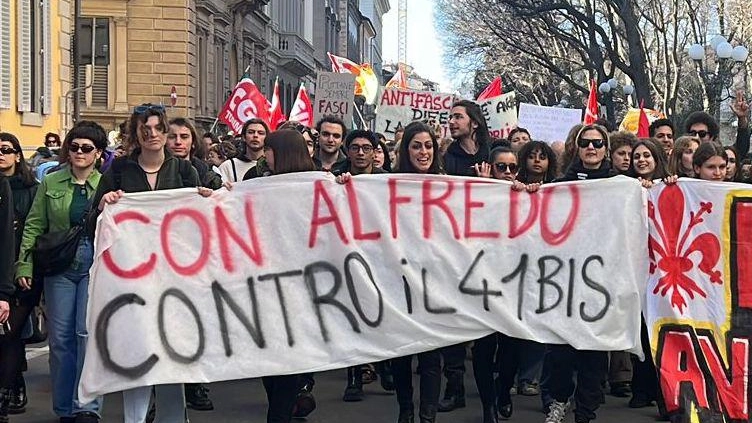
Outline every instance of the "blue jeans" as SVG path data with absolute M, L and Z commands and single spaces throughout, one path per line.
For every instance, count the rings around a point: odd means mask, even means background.
M 90 411 L 98 414 L 102 401 L 101 397 L 88 404 L 79 404 L 77 396 L 77 389 L 83 365 L 87 338 L 86 316 L 88 296 L 89 270 L 93 261 L 93 245 L 91 239 L 83 238 L 79 243 L 74 261 L 65 272 L 44 278 L 44 290 L 47 312 L 48 337 L 50 350 L 49 359 L 52 391 L 53 410 L 58 417 L 68 417 L 81 412 Z

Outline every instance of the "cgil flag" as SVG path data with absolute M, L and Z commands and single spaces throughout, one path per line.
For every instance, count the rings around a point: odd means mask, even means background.
M 588 99 L 587 106 L 583 123 L 586 125 L 594 124 L 599 118 L 600 111 L 597 96 L 597 88 L 595 80 L 591 80 L 590 87 L 590 91 Z
M 339 73 L 350 73 L 356 76 L 355 95 L 360 95 L 365 97 L 367 104 L 374 104 L 376 100 L 378 92 L 379 82 L 370 64 L 366 64 L 359 65 L 349 59 L 331 54 L 332 53 L 326 52 L 332 64 L 332 71 Z
M 280 102 L 280 98 L 278 80 L 278 76 L 275 80 L 274 88 L 269 113 L 269 126 L 272 131 L 276 130 L 276 129 L 287 120 L 282 110 Z
M 292 121 L 297 121 L 310 128 L 313 128 L 314 124 L 313 119 L 313 107 L 310 98 L 304 85 L 301 84 L 295 101 L 292 107 L 289 118 Z
M 476 100 L 479 103 L 491 98 L 500 96 L 503 94 L 502 81 L 500 76 L 497 76 L 480 94 Z
M 389 89 L 390 88 L 408 89 L 406 73 L 403 68 L 403 64 L 399 62 L 397 71 L 390 80 L 386 83 L 385 88 Z
M 269 123 L 269 103 L 248 74 L 244 74 L 242 78 L 235 87 L 232 93 L 224 105 L 219 114 L 218 119 L 232 129 L 235 134 L 240 133 L 245 122 L 252 118 L 259 118 Z

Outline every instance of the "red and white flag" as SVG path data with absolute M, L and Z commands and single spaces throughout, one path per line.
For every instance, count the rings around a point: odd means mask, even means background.
M 640 109 L 638 129 L 636 136 L 639 138 L 650 138 L 650 130 L 649 132 L 650 123 L 644 108 L 644 100 L 641 100 L 640 105 Z
M 220 112 L 218 119 L 232 129 L 233 132 L 237 134 L 241 132 L 243 124 L 251 118 L 259 118 L 269 123 L 269 108 L 268 101 L 265 97 L 259 90 L 248 74 L 245 74 L 235 87 L 231 95 L 226 102 Z
M 270 108 L 269 113 L 269 125 L 271 130 L 274 131 L 282 124 L 287 120 L 282 110 L 280 102 L 279 88 L 278 83 L 278 76 L 275 81 L 272 99 Z
M 355 93 L 356 96 L 360 95 L 364 96 L 367 104 L 374 104 L 378 93 L 379 81 L 375 74 L 371 65 L 367 63 L 360 65 L 346 58 L 334 55 L 328 52 L 326 52 L 332 64 L 332 71 L 338 73 L 350 73 L 356 76 Z
M 589 96 L 583 124 L 588 125 L 595 123 L 599 119 L 600 109 L 597 97 L 597 88 L 595 80 L 591 80 Z
M 480 94 L 476 100 L 479 103 L 491 98 L 503 95 L 502 82 L 501 77 L 497 76 Z
M 314 127 L 313 116 L 313 107 L 310 98 L 304 85 L 301 83 L 297 96 L 290 113 L 289 120 L 293 121 L 297 121 L 310 128 Z
M 408 89 L 406 73 L 404 72 L 402 64 L 400 63 L 397 71 L 390 80 L 386 83 L 385 88 L 391 88 Z

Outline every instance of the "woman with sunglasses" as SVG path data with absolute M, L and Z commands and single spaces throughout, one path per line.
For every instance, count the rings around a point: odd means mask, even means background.
M 77 387 L 82 367 L 87 337 L 86 328 L 86 310 L 88 298 L 89 269 L 92 265 L 94 252 L 92 238 L 85 234 L 79 242 L 75 258 L 66 270 L 59 274 L 45 277 L 43 287 L 47 310 L 47 323 L 50 354 L 49 358 L 52 389 L 53 410 L 62 422 L 98 422 L 101 397 L 88 404 L 81 404 L 77 399 Z M 25 224 L 16 272 L 17 282 L 23 291 L 33 291 L 41 288 L 42 280 L 35 276 L 31 252 L 38 236 L 47 232 L 64 231 L 75 225 L 83 225 L 93 196 L 100 182 L 100 175 L 95 166 L 108 144 L 106 133 L 97 123 L 84 121 L 77 124 L 66 136 L 60 152 L 68 158 L 66 164 L 59 170 L 46 176 L 38 189 Z
M 405 127 L 403 136 L 399 146 L 398 162 L 394 173 L 433 174 L 444 174 L 440 162 L 438 141 L 431 127 L 422 122 L 412 122 Z M 437 349 L 417 354 L 420 371 L 420 401 L 418 417 L 420 423 L 432 423 L 436 421 L 441 384 L 441 351 Z M 399 406 L 399 412 L 398 423 L 413 423 L 415 419 L 412 378 L 413 374 L 412 369 L 413 355 L 392 359 L 392 369 L 397 399 Z
M 116 159 L 103 176 L 94 198 L 97 214 L 103 210 L 106 204 L 114 204 L 126 193 L 174 189 L 189 187 L 196 187 L 200 195 L 207 197 L 211 195 L 212 189 L 200 187 L 198 174 L 189 161 L 180 159 L 171 154 L 166 146 L 169 127 L 164 110 L 158 107 L 149 107 L 139 106 L 134 111 L 129 121 L 126 144 L 129 155 Z M 182 384 L 166 384 L 155 386 L 156 422 L 184 422 L 186 417 L 185 404 Z M 145 421 L 149 408 L 152 387 L 146 386 L 123 391 L 124 422 L 129 423 L 140 423 Z
M 21 338 L 21 330 L 33 309 L 38 305 L 42 289 L 37 289 L 32 292 L 19 290 L 14 293 L 13 302 L 14 307 L 12 328 L 17 329 L 10 332 L 0 346 L 0 387 L 10 388 L 10 401 L 7 407 L 11 414 L 19 414 L 25 412 L 25 407 L 27 403 L 26 388 L 22 370 L 25 366 L 25 357 L 24 342 Z M 11 133 L 0 133 L 0 173 L 6 177 L 11 187 L 14 207 L 14 218 L 15 246 L 13 258 L 15 263 L 18 258 L 24 226 L 39 185 L 26 161 L 19 140 Z M 5 407 L 0 403 L 0 418 Z M 6 376 L 10 378 L 14 374 L 13 380 L 4 380 Z
M 545 406 L 548 412 L 544 423 L 559 423 L 563 421 L 569 406 L 569 399 L 574 393 L 575 405 L 575 422 L 580 423 L 590 422 L 596 418 L 595 411 L 599 408 L 602 397 L 601 381 L 606 380 L 608 368 L 608 351 L 577 350 L 569 345 L 547 345 L 544 361 L 542 383 L 542 389 L 554 400 Z M 583 125 L 574 138 L 576 152 L 573 160 L 564 177 L 556 181 L 594 180 L 615 176 L 608 159 L 609 136 L 605 128 L 599 125 Z M 576 386 L 574 382 L 576 373 Z

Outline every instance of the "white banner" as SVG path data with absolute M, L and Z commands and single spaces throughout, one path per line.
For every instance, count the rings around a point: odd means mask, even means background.
M 452 105 L 456 99 L 454 95 L 427 91 L 404 90 L 395 88 L 396 89 L 383 89 L 378 105 L 374 131 L 385 135 L 387 139 L 393 140 L 396 129 L 404 127 L 411 122 L 416 120 L 423 121 L 433 120 L 442 126 L 442 137 L 448 137 L 448 120 Z
M 569 131 L 573 126 L 582 122 L 582 110 L 532 105 L 533 104 L 521 103 L 519 110 L 518 126 L 529 130 L 533 139 L 550 143 L 557 141 L 564 142 Z
M 509 134 L 517 125 L 517 109 L 515 92 L 510 92 L 496 97 L 492 97 L 480 104 L 481 108 L 486 119 L 490 135 L 495 138 L 506 139 Z
M 91 281 L 88 316 L 89 337 L 80 393 L 85 402 L 97 395 L 143 385 L 185 382 L 206 382 L 292 373 L 315 372 L 406 355 L 479 338 L 493 331 L 546 343 L 568 343 L 580 349 L 639 351 L 640 299 L 648 271 L 646 206 L 643 190 L 635 180 L 623 177 L 544 186 L 537 194 L 512 192 L 509 183 L 485 179 L 407 175 L 358 176 L 346 186 L 321 173 L 303 173 L 263 178 L 237 184 L 232 192 L 219 191 L 209 198 L 199 197 L 193 189 L 128 194 L 114 206 L 108 206 L 100 217 Z

